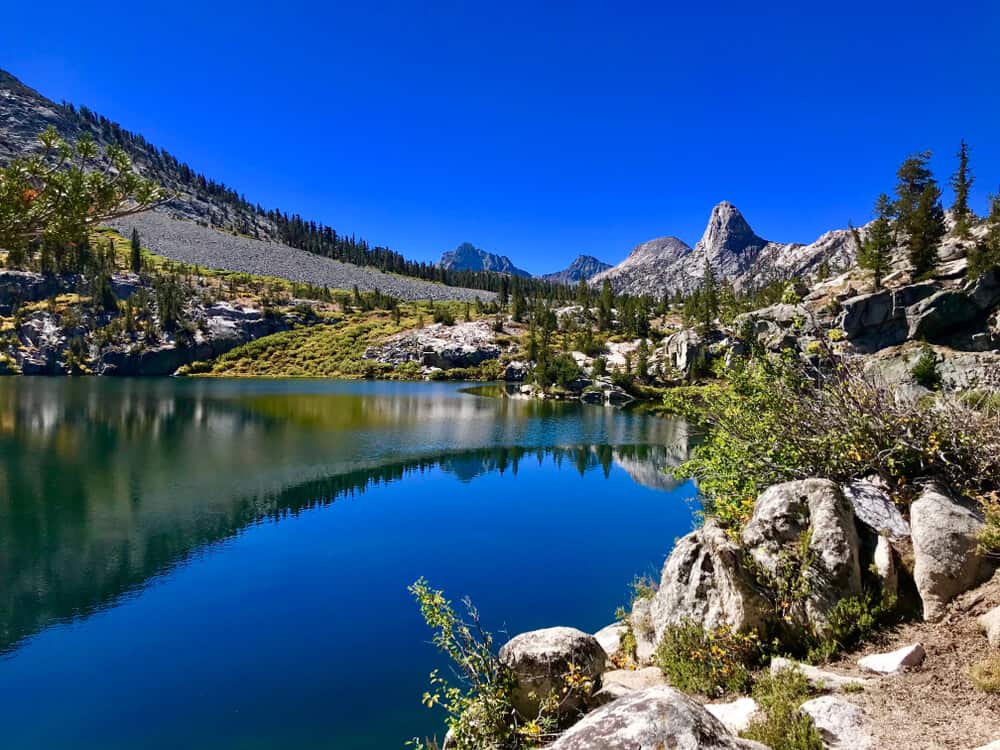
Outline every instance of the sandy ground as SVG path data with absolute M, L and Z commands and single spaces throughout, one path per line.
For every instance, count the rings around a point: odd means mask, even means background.
M 897 676 L 880 678 L 877 686 L 863 692 L 843 696 L 862 707 L 870 717 L 879 747 L 894 750 L 969 750 L 1000 739 L 1000 695 L 987 694 L 975 688 L 969 676 L 970 666 L 990 652 L 985 634 L 977 627 L 976 618 L 1000 603 L 1000 572 L 987 583 L 957 598 L 950 606 L 947 616 L 939 623 L 912 622 L 904 624 L 882 634 L 876 641 L 830 665 L 835 669 L 857 673 L 856 660 L 865 654 L 890 651 L 919 641 L 928 654 L 921 666 Z

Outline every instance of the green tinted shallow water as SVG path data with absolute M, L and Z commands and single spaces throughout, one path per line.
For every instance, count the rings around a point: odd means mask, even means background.
M 685 454 L 687 438 L 683 423 L 603 408 L 480 397 L 452 384 L 11 378 L 0 380 L 0 723 L 3 748 L 396 748 L 410 736 L 438 731 L 441 718 L 418 703 L 430 669 L 441 665 L 405 587 L 422 574 L 454 596 L 472 595 L 493 630 L 513 632 L 562 623 L 593 631 L 609 622 L 633 575 L 657 570 L 676 537 L 690 529 L 694 489 L 663 474 Z

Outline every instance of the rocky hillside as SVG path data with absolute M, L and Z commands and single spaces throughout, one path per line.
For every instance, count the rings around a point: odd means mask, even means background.
M 476 247 L 470 243 L 466 242 L 461 244 L 454 250 L 443 253 L 438 265 L 444 270 L 455 271 L 493 272 L 525 277 L 532 276 L 528 272 L 516 267 L 509 257 L 493 254 Z
M 708 263 L 719 277 L 732 281 L 739 290 L 763 284 L 774 279 L 803 277 L 813 273 L 824 263 L 834 269 L 847 269 L 853 262 L 858 252 L 851 234 L 847 229 L 828 232 L 811 244 L 785 243 L 769 241 L 756 235 L 745 218 L 733 204 L 724 201 L 714 207 L 703 235 L 693 249 L 674 236 L 657 239 L 638 245 L 623 262 L 592 278 L 592 284 L 597 285 L 608 279 L 617 293 L 659 295 L 681 291 L 689 291 L 698 286 Z
M 128 237 L 134 227 L 138 230 L 145 246 L 158 255 L 176 261 L 207 268 L 274 277 L 321 287 L 350 290 L 355 286 L 362 291 L 379 291 L 404 300 L 467 301 L 495 299 L 493 292 L 449 286 L 342 262 L 290 247 L 274 241 L 260 240 L 203 226 L 194 222 L 173 218 L 162 212 L 150 211 L 113 222 L 113 227 Z
M 597 274 L 612 268 L 612 266 L 592 256 L 586 255 L 580 255 L 572 261 L 568 267 L 560 271 L 544 275 L 539 278 L 552 283 L 571 285 L 575 284 L 582 280 L 589 280 Z

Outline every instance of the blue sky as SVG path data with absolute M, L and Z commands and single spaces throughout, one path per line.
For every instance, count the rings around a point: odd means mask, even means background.
M 914 150 L 932 149 L 939 178 L 951 172 L 960 137 L 973 144 L 974 208 L 981 213 L 1000 176 L 1000 2 L 971 2 L 711 3 L 412 2 L 408 3 L 205 2 L 137 3 L 121 10 L 57 0 L 48 4 L 8 3 L 0 30 L 0 65 L 53 99 L 88 105 L 263 204 L 297 212 L 426 261 L 466 240 L 507 256 L 534 273 L 556 270 L 582 251 L 616 263 L 638 242 L 670 233 L 694 244 L 714 204 L 724 198 L 738 205 L 758 233 L 772 240 L 807 242 L 829 229 L 866 221 L 877 192 L 891 190 L 897 163 Z

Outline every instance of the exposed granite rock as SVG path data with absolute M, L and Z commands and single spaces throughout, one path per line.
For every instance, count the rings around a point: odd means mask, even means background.
M 741 550 L 711 518 L 702 527 L 679 540 L 664 565 L 659 588 L 652 601 L 650 614 L 655 633 L 655 640 L 659 641 L 667 627 L 689 620 L 699 623 L 706 629 L 713 629 L 724 624 L 737 631 L 761 630 L 768 622 L 770 607 L 758 591 L 752 574 L 744 564 Z
M 859 543 L 852 506 L 838 485 L 828 480 L 810 479 L 790 482 L 770 487 L 757 498 L 752 516 L 742 533 L 742 541 L 758 565 L 775 581 L 783 577 L 788 561 L 801 554 L 803 540 L 807 538 L 809 562 L 798 572 L 808 580 L 808 592 L 800 600 L 790 603 L 789 620 L 781 624 L 789 631 L 788 636 L 793 638 L 804 629 L 822 632 L 825 626 L 827 613 L 843 598 L 861 593 L 861 575 L 859 559 Z
M 831 696 L 822 696 L 806 702 L 800 707 L 800 711 L 811 718 L 822 739 L 826 750 L 875 750 L 876 745 L 868 719 L 859 707 L 842 698 Z
M 938 483 L 929 483 L 910 507 L 914 561 L 914 580 L 922 601 L 924 620 L 939 620 L 944 614 L 945 606 L 952 598 L 977 584 L 989 574 L 990 568 L 978 547 L 978 534 L 984 524 L 981 512 L 966 501 L 954 498 Z
M 628 694 L 592 712 L 571 728 L 549 747 L 553 750 L 657 750 L 661 748 L 676 750 L 740 750 L 763 749 L 762 745 L 733 737 L 721 722 L 690 698 L 670 687 L 658 686 Z
M 601 679 L 608 657 L 595 637 L 573 628 L 555 627 L 520 634 L 509 641 L 500 649 L 499 658 L 515 675 L 518 684 L 512 696 L 512 704 L 522 717 L 533 719 L 538 715 L 541 702 L 554 693 L 562 695 L 566 676 L 570 673 L 571 665 L 580 670 L 581 675 L 593 680 L 595 691 L 600 689 Z M 572 720 L 586 708 L 588 695 L 570 694 L 560 701 L 559 718 L 563 721 Z
M 859 659 L 858 666 L 864 670 L 875 673 L 888 675 L 895 674 L 905 669 L 917 666 L 922 663 L 926 656 L 926 652 L 921 644 L 917 643 L 887 653 L 871 654 Z
M 872 681 L 864 678 L 842 674 L 828 670 L 821 669 L 810 665 L 793 661 L 783 657 L 776 657 L 771 660 L 769 670 L 772 675 L 790 669 L 796 670 L 802 674 L 813 688 L 822 691 L 833 691 L 852 690 L 870 686 Z
M 436 367 L 444 370 L 461 367 L 471 367 L 500 356 L 501 351 L 491 324 L 483 320 L 446 325 L 439 323 L 394 335 L 379 345 L 371 347 L 365 352 L 365 358 L 392 365 L 413 361 L 427 367 Z

